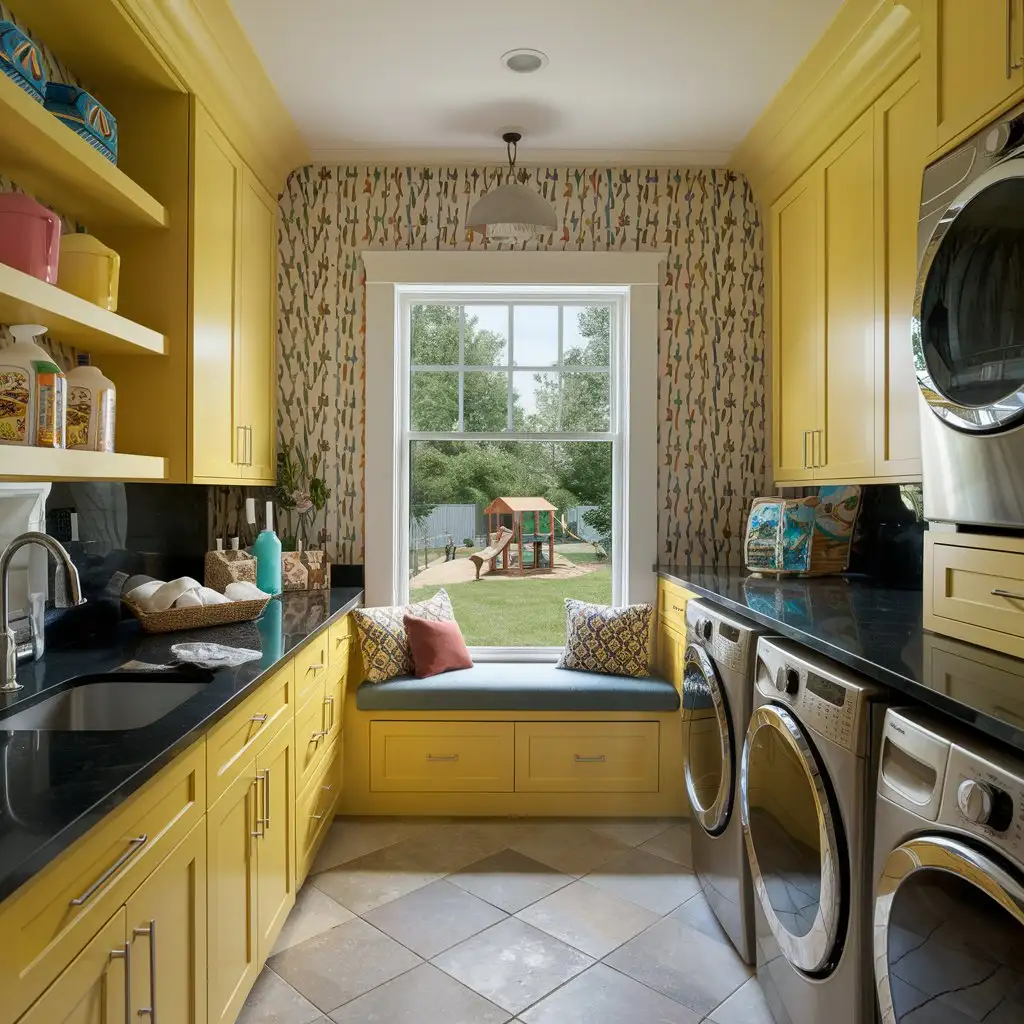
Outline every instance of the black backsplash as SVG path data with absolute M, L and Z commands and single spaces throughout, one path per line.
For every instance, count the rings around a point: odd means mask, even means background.
M 888 586 L 910 590 L 921 590 L 923 578 L 923 539 L 927 524 L 923 517 L 923 499 L 920 485 L 881 484 L 864 486 L 862 490 L 862 505 L 856 528 L 850 563 L 850 572 L 862 574 Z

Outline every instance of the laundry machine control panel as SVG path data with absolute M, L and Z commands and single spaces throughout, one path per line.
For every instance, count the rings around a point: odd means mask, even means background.
M 950 750 L 938 821 L 982 836 L 1018 863 L 1024 861 L 1024 762 L 1014 763 L 1000 754 L 981 756 L 975 746 L 969 749 L 954 741 Z

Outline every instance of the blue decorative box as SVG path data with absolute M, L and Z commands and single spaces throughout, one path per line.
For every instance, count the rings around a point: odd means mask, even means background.
M 43 102 L 46 92 L 47 78 L 40 49 L 17 26 L 8 21 L 0 20 L 0 71 L 15 82 L 26 92 L 39 102 Z
M 45 107 L 113 163 L 117 164 L 118 135 L 117 122 L 111 113 L 86 91 L 74 86 L 51 82 L 46 87 Z

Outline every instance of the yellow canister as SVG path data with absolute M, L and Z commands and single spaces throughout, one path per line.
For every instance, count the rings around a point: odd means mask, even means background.
M 120 255 L 89 234 L 74 233 L 65 235 L 61 238 L 57 284 L 59 288 L 111 311 L 116 311 L 118 300 L 118 289 L 120 262 Z

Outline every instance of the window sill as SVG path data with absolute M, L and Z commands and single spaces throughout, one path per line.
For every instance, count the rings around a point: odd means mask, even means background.
M 562 651 L 561 647 L 469 647 L 470 655 L 475 663 L 501 662 L 508 663 L 556 663 Z

